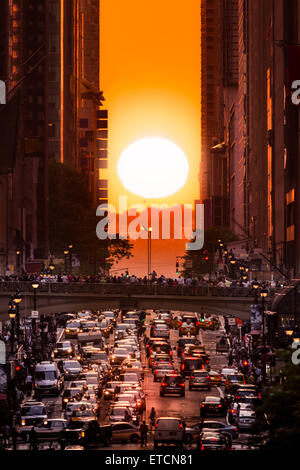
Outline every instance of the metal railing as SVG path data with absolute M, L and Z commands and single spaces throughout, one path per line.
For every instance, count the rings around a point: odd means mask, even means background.
M 233 297 L 246 298 L 255 296 L 255 290 L 250 287 L 217 287 L 213 286 L 205 287 L 198 287 L 182 285 L 173 286 L 157 284 L 141 284 L 119 283 L 78 283 L 74 282 L 70 283 L 49 282 L 45 283 L 40 283 L 36 294 L 84 294 L 94 294 L 129 295 L 161 295 L 184 296 L 219 297 Z M 20 281 L 22 282 L 12 281 L 0 282 L 0 293 L 9 293 L 18 291 L 21 293 L 34 293 L 31 282 Z M 269 297 L 273 296 L 277 290 L 273 288 L 269 288 Z

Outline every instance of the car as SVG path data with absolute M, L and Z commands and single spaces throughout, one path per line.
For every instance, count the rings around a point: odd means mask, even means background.
M 76 387 L 68 387 L 70 388 L 65 388 L 62 395 L 62 409 L 64 410 L 66 407 L 67 403 L 71 401 L 72 399 L 75 400 L 79 401 L 82 397 L 83 393 L 82 387 L 74 388 Z
M 261 399 L 261 394 L 259 391 L 257 386 L 256 385 L 248 384 L 244 384 L 242 385 L 240 384 L 235 393 L 236 398 L 237 397 L 248 396 L 255 396 Z
M 216 415 L 226 416 L 227 411 L 225 403 L 223 398 L 215 396 L 206 396 L 206 398 L 201 402 L 200 409 L 200 416 L 204 417 L 205 416 L 213 414 L 213 415 L 218 414 Z
M 138 426 L 134 425 L 134 424 L 122 421 L 118 422 L 116 422 L 111 424 L 112 437 L 112 441 L 115 442 L 129 442 L 136 443 L 140 440 L 140 435 Z
M 166 362 L 164 363 L 170 363 L 170 357 L 168 354 L 162 353 L 155 353 L 155 352 L 151 354 L 151 355 L 148 362 L 149 362 L 149 367 L 151 368 L 156 367 L 154 366 L 158 363 Z
M 88 408 L 93 409 L 93 405 L 91 403 L 84 401 L 69 401 L 66 405 L 64 411 L 64 415 L 66 420 L 70 419 L 71 416 L 73 411 L 80 408 L 82 405 L 86 407 L 84 408 Z
M 186 344 L 195 345 L 200 345 L 200 342 L 198 338 L 186 337 L 182 337 L 178 339 L 177 346 L 177 352 L 178 356 L 180 356 L 184 347 Z
M 225 385 L 225 394 L 229 394 L 233 395 L 237 390 L 241 384 L 245 384 L 245 377 L 243 374 L 239 373 L 234 373 L 236 374 L 228 374 L 226 378 Z
M 95 414 L 93 410 L 94 409 L 89 408 L 84 405 L 81 405 L 80 408 L 73 410 L 71 415 L 70 417 L 69 426 L 72 428 L 79 428 L 85 423 L 96 420 L 95 419 Z
M 254 410 L 248 409 L 239 409 L 237 413 L 236 422 L 237 427 L 239 431 L 244 431 L 244 430 L 248 431 L 248 432 L 252 430 L 256 422 L 256 414 Z
M 221 385 L 221 374 L 219 372 L 212 370 L 210 370 L 209 373 L 211 386 L 215 385 L 217 386 Z
M 84 393 L 88 389 L 87 385 L 87 381 L 85 380 L 75 380 L 70 383 L 69 388 L 82 388 L 82 392 Z
M 125 416 L 126 418 L 126 411 L 128 412 L 129 416 L 129 422 L 133 422 L 136 421 L 136 417 L 134 416 L 132 408 L 123 404 L 116 404 L 111 407 L 108 419 L 110 423 L 111 422 L 126 421 Z
M 210 377 L 207 371 L 203 369 L 199 370 L 195 369 L 189 379 L 189 390 L 204 388 L 208 390 L 209 392 L 211 389 L 211 384 Z
M 211 421 L 207 420 L 200 423 L 194 424 L 193 426 L 185 428 L 186 438 L 186 442 L 191 442 L 196 439 L 198 433 L 200 433 L 205 430 L 205 431 L 209 431 L 225 433 L 230 434 L 233 439 L 238 438 L 238 431 L 237 427 L 218 421 Z
M 106 400 L 111 400 L 114 396 L 115 390 L 117 386 L 118 385 L 122 383 L 119 381 L 110 381 L 106 383 L 103 389 L 103 399 Z
M 167 394 L 178 394 L 182 397 L 186 396 L 185 395 L 185 385 L 184 378 L 179 374 L 166 374 L 163 378 L 160 387 L 160 396 L 162 397 L 166 395 Z
M 59 435 L 62 430 L 67 428 L 67 421 L 66 419 L 56 418 L 51 418 L 53 419 L 48 419 L 44 421 L 41 425 L 34 428 L 38 439 L 44 439 L 55 438 L 57 439 Z
M 32 426 L 37 426 L 42 424 L 48 419 L 48 415 L 45 404 L 41 402 L 34 400 L 27 400 L 20 406 L 19 419 L 20 426 L 22 431 L 26 430 L 30 430 Z
M 199 446 L 199 450 L 204 451 L 210 451 L 215 450 L 224 451 L 228 450 L 228 442 L 226 438 L 219 433 L 207 432 L 203 432 L 200 436 Z
M 170 345 L 167 341 L 156 341 L 149 348 L 151 353 L 154 352 L 160 354 L 158 353 L 163 353 L 167 354 L 171 356 L 174 354 Z
M 126 347 L 116 347 L 118 348 L 114 348 L 113 353 L 111 356 L 110 363 L 111 361 L 111 365 L 119 365 L 126 359 L 130 358 L 130 355 Z
M 223 337 L 221 337 L 216 344 L 216 352 L 221 352 L 221 353 L 225 352 L 225 353 L 229 352 L 230 348 L 230 344 L 227 338 Z
M 71 358 L 75 353 L 74 347 L 70 341 L 60 341 L 62 342 L 57 342 L 53 351 L 54 358 L 58 358 L 67 357 Z
M 140 383 L 141 379 L 141 375 L 140 373 L 135 371 L 130 371 L 132 372 L 128 372 L 120 373 L 119 377 L 119 381 L 121 382 L 134 383 Z
M 66 338 L 72 339 L 77 338 L 81 328 L 81 324 L 80 321 L 75 320 L 71 320 L 66 323 L 66 326 L 64 331 L 65 337 Z
M 221 370 L 221 384 L 224 385 L 226 381 L 228 375 L 233 374 L 235 374 L 239 372 L 236 368 L 232 368 L 226 367 Z
M 158 363 L 153 369 L 153 376 L 154 382 L 160 381 L 166 374 L 171 373 L 175 374 L 175 369 L 174 365 L 170 364 L 166 364 L 162 363 L 163 364 Z
M 129 404 L 132 409 L 136 412 L 137 410 L 137 399 L 135 396 L 135 395 L 124 392 L 124 393 L 119 394 L 114 397 L 114 404 L 127 403 Z
M 65 380 L 70 380 L 77 379 L 82 371 L 82 367 L 80 363 L 76 360 L 65 360 L 63 361 L 62 362 L 62 368 L 64 375 Z
M 251 404 L 247 403 L 240 403 L 236 402 L 231 404 L 228 410 L 228 422 L 231 424 L 236 424 L 237 420 L 237 417 L 238 409 L 244 409 L 253 410 L 253 406 Z
M 159 444 L 174 444 L 182 448 L 184 443 L 184 432 L 182 420 L 180 418 L 172 417 L 160 417 L 155 420 L 154 443 L 154 449 L 157 449 Z
M 200 358 L 188 356 L 189 357 L 184 358 L 184 359 L 180 367 L 181 374 L 185 377 L 192 375 L 195 370 L 199 370 L 204 369 L 204 364 L 202 359 Z
M 81 351 L 81 361 L 79 361 L 83 364 L 88 364 L 92 362 L 92 363 L 96 364 L 107 363 L 108 361 L 108 356 L 105 350 L 97 349 L 99 348 L 92 347 L 88 346 L 90 347 L 83 347 Z

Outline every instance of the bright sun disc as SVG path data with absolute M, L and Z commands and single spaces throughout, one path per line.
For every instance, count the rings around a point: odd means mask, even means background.
M 126 189 L 139 196 L 146 198 L 160 198 L 169 196 L 175 193 L 185 184 L 188 175 L 189 167 L 186 155 L 179 146 L 168 140 L 160 138 L 146 138 L 135 142 L 128 147 L 121 153 L 118 164 L 117 169 L 120 180 Z

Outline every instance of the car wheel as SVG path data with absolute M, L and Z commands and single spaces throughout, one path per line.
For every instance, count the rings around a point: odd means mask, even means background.
M 185 397 L 185 393 L 184 393 L 180 395 L 182 396 L 180 397 Z
M 190 385 L 189 387 L 189 391 L 192 391 L 192 387 Z
M 162 392 L 160 392 L 160 396 L 163 397 L 164 397 L 164 393 Z
M 130 442 L 135 443 L 137 443 L 139 440 L 139 436 L 136 434 L 132 435 L 130 438 Z

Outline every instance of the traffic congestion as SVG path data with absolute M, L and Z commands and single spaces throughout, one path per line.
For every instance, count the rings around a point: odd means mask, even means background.
M 25 394 L 14 416 L 14 424 L 4 440 L 7 449 L 22 450 L 52 450 L 122 449 L 126 450 L 155 449 L 171 446 L 178 449 L 198 451 L 256 449 L 252 442 L 256 419 L 256 409 L 263 399 L 260 387 L 245 370 L 245 362 L 232 354 L 239 349 L 238 338 L 229 333 L 226 319 L 222 315 L 164 310 L 115 310 L 97 311 L 85 310 L 77 312 L 58 314 L 53 319 L 55 340 L 49 350 L 47 359 L 35 363 L 27 369 Z

